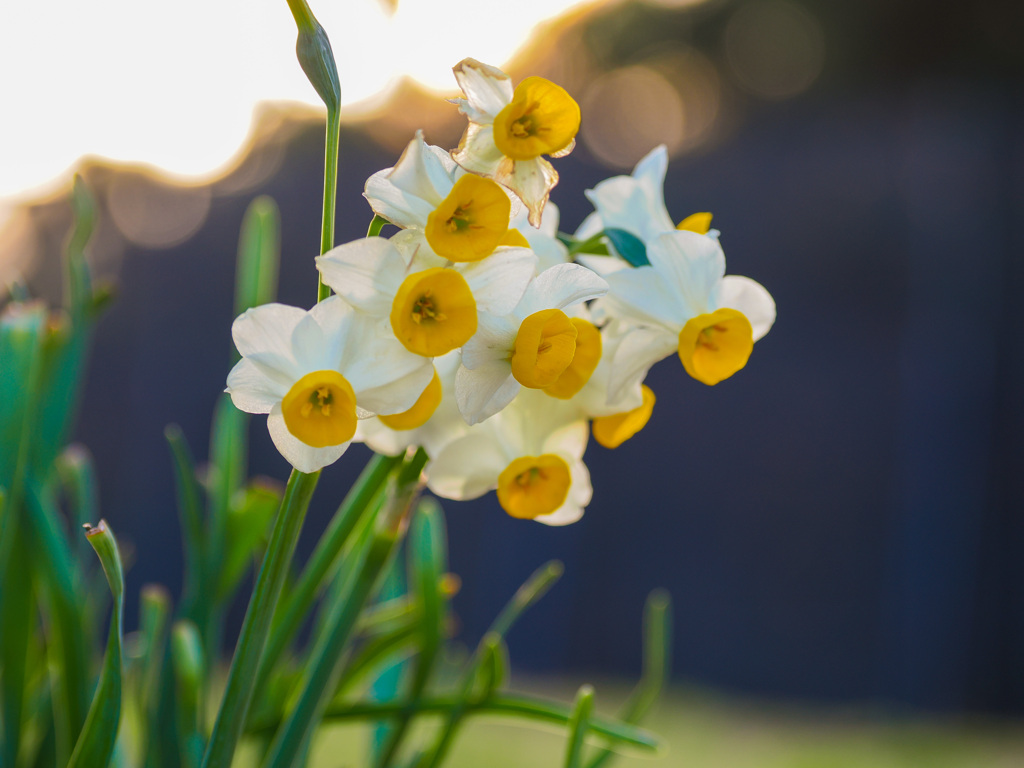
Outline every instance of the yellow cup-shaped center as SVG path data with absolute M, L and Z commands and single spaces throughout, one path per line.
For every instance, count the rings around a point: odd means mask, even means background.
M 511 362 L 512 374 L 519 383 L 526 387 L 540 389 L 553 385 L 572 362 L 576 347 L 577 328 L 560 309 L 547 309 L 531 314 L 522 323 L 516 337 Z
M 515 88 L 512 101 L 497 114 L 493 126 L 494 143 L 504 155 L 515 160 L 530 160 L 545 154 L 554 154 L 570 146 L 578 131 L 580 123 L 580 109 L 574 99 L 561 87 L 541 77 L 527 77 Z
M 473 336 L 477 327 L 477 309 L 471 290 L 462 275 L 450 268 L 433 268 L 409 275 L 401 285 L 393 301 L 390 318 L 393 331 L 400 342 L 411 352 L 428 357 L 440 356 L 461 346 Z
M 392 430 L 409 430 L 414 429 L 426 423 L 440 404 L 442 397 L 442 386 L 436 368 L 430 382 L 411 408 L 401 413 L 389 415 L 380 415 L 379 420 Z
M 603 446 L 613 450 L 644 428 L 648 422 L 652 413 L 656 398 L 652 390 L 645 385 L 641 385 L 642 389 L 642 404 L 634 409 L 609 416 L 595 418 L 592 423 L 592 433 L 596 441 Z
M 691 231 L 700 234 L 707 234 L 710 229 L 712 218 L 712 214 L 708 212 L 698 212 L 690 215 L 683 219 L 676 227 L 677 230 L 686 231 Z
M 688 321 L 679 335 L 678 353 L 685 369 L 692 377 L 708 385 L 713 385 L 729 377 L 744 367 L 752 351 L 753 346 L 752 327 L 747 317 L 737 310 L 725 308 L 695 317 Z
M 339 372 L 331 370 L 321 370 L 305 375 L 294 384 L 282 400 L 282 412 L 287 429 L 297 439 L 314 448 L 320 448 L 342 444 L 352 439 L 356 429 L 356 397 L 350 384 Z
M 602 350 L 601 334 L 595 326 L 586 320 L 572 317 L 571 322 L 577 331 L 575 350 L 572 360 L 555 382 L 543 390 L 548 394 L 559 399 L 569 399 L 579 392 L 591 377 L 601 358 Z
M 529 519 L 554 512 L 565 503 L 571 483 L 571 474 L 567 463 L 559 456 L 552 454 L 544 454 L 538 457 L 528 456 L 514 459 L 499 475 L 497 491 L 499 502 L 508 514 L 516 518 Z
M 511 203 L 507 193 L 493 180 L 473 175 L 465 175 L 456 182 L 448 195 L 436 209 L 428 215 L 425 234 L 431 249 L 440 256 L 455 262 L 471 262 L 481 260 L 493 252 L 506 236 L 509 226 Z

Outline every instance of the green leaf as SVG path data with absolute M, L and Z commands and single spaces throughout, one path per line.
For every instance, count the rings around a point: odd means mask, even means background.
M 287 646 L 303 624 L 316 598 L 327 585 L 328 578 L 358 522 L 362 519 L 390 473 L 402 460 L 401 456 L 388 457 L 374 454 L 336 511 L 293 588 L 283 597 L 273 623 L 260 671 L 258 689 L 263 688 L 263 683 Z
M 282 491 L 265 481 L 255 480 L 237 496 L 228 514 L 226 525 L 226 550 L 222 555 L 222 563 L 216 601 L 220 603 L 230 598 L 258 550 L 267 539 L 269 524 L 282 499 Z
M 92 457 L 88 450 L 82 445 L 73 445 L 65 448 L 58 458 L 56 466 L 69 501 L 72 527 L 79 528 L 99 518 L 97 485 Z M 76 537 L 81 546 L 75 548 L 76 555 L 82 555 L 82 547 L 88 546 L 85 541 Z
M 99 557 L 114 599 L 114 603 L 106 651 L 100 677 L 86 721 L 67 768 L 105 768 L 109 763 L 113 754 L 120 719 L 123 664 L 122 660 L 124 584 L 122 565 L 116 541 L 105 521 L 101 520 L 97 527 L 88 529 L 86 536 Z
M 181 740 L 180 751 L 183 761 L 183 768 L 194 768 L 200 765 L 204 746 L 201 731 L 203 702 L 205 697 L 204 681 L 207 673 L 201 638 L 195 624 L 187 620 L 176 621 L 172 630 L 171 643 L 171 654 L 176 686 L 178 730 Z
M 170 424 L 165 429 L 164 434 L 171 451 L 175 480 L 178 512 L 184 541 L 185 565 L 185 579 L 182 611 L 188 617 L 198 621 L 199 615 L 204 613 L 202 608 L 208 601 L 203 597 L 204 573 L 206 554 L 206 540 L 202 510 L 201 491 L 191 453 L 180 429 L 176 424 Z
M 471 696 L 473 701 L 483 701 L 489 698 L 504 685 L 508 675 L 509 663 L 507 648 L 502 638 L 494 633 L 489 633 L 481 640 L 482 654 L 481 661 L 476 667 Z
M 412 671 L 406 695 L 411 701 L 410 707 L 401 713 L 380 749 L 377 762 L 378 766 L 388 766 L 394 757 L 406 733 L 415 709 L 415 702 L 421 697 L 429 679 L 443 639 L 445 596 L 442 589 L 442 578 L 447 569 L 447 540 L 443 512 L 439 503 L 431 497 L 421 500 L 413 517 L 409 540 L 409 568 L 415 603 L 422 611 L 419 649 L 412 663 Z
M 36 622 L 33 613 L 31 569 L 31 553 L 26 546 L 13 546 L 4 562 L 0 564 L 0 593 L 0 646 L 0 714 L 0 765 L 15 765 L 21 742 L 28 690 L 26 673 L 30 638 L 36 633 Z M 0 521 L 3 521 L 8 535 L 17 535 L 18 520 L 12 519 L 16 510 L 4 507 L 4 494 L 0 488 Z
M 94 300 L 91 276 L 85 257 L 85 249 L 92 237 L 97 223 L 97 214 L 95 201 L 80 175 L 75 174 L 72 187 L 71 200 L 73 219 L 73 227 L 66 246 L 66 280 L 67 304 L 72 317 L 76 323 L 80 323 L 93 314 Z
M 269 628 L 291 561 L 306 512 L 320 473 L 306 474 L 292 471 L 246 614 L 232 661 L 224 694 L 202 764 L 204 768 L 229 768 L 252 700 L 258 666 L 264 650 Z
M 646 600 L 644 614 L 644 639 L 643 670 L 641 679 L 619 711 L 618 716 L 622 721 L 632 724 L 639 723 L 656 702 L 670 675 L 671 621 L 671 601 L 668 593 L 662 590 L 654 590 Z M 604 749 L 595 754 L 587 764 L 587 768 L 597 768 L 605 763 L 613 754 L 610 750 Z
M 160 585 L 146 584 L 141 588 L 140 601 L 139 656 L 136 662 L 135 695 L 143 722 L 140 739 L 145 753 L 151 755 L 158 749 L 160 728 L 159 711 L 161 696 L 160 683 L 164 668 L 167 623 L 171 612 L 171 598 L 166 589 Z
M 241 228 L 236 269 L 235 300 L 234 312 L 237 317 L 250 308 L 271 302 L 276 299 L 280 256 L 280 214 L 275 201 L 267 196 L 260 196 L 252 201 L 245 212 Z
M 593 707 L 594 691 L 590 685 L 584 685 L 578 691 L 571 716 L 568 724 L 569 732 L 565 763 L 565 768 L 580 768 L 582 756 L 582 751 Z
M 650 264 L 646 254 L 646 247 L 642 240 L 626 230 L 612 228 L 604 230 L 605 235 L 622 258 L 635 267 L 645 266 Z
M 428 768 L 440 765 L 448 750 L 472 698 L 474 684 L 481 676 L 480 668 L 486 664 L 494 664 L 493 660 L 488 660 L 487 645 L 503 637 L 524 611 L 542 597 L 560 577 L 564 569 L 559 561 L 550 561 L 534 572 L 530 577 L 517 591 L 491 625 L 475 652 L 471 663 L 464 672 L 458 688 L 458 703 L 450 709 L 444 723 L 437 733 L 433 746 L 422 756 L 417 765 Z
M 29 453 L 32 418 L 43 369 L 43 344 L 48 316 L 46 307 L 40 302 L 8 304 L 0 313 L 0 430 L 0 485 L 8 489 L 10 505 L 18 506 Z

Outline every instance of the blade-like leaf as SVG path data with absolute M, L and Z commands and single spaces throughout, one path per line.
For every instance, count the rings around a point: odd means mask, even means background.
M 99 682 L 83 728 L 67 768 L 105 768 L 109 763 L 113 754 L 120 720 L 123 664 L 122 658 L 124 585 L 122 565 L 116 541 L 105 521 L 101 521 L 97 526 L 88 530 L 86 536 L 100 558 L 114 601 L 107 646 Z
M 565 768 L 579 768 L 581 764 L 582 752 L 585 736 L 589 727 L 590 716 L 593 708 L 594 690 L 590 685 L 584 685 L 578 691 L 568 725 L 569 731 L 565 763 Z

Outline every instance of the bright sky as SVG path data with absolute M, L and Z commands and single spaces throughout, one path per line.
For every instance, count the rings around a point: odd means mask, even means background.
M 35 0 L 5 3 L 0 22 L 0 204 L 46 192 L 82 155 L 93 154 L 119 160 L 148 163 L 177 175 L 204 175 L 225 164 L 246 138 L 254 105 L 260 100 L 288 100 L 320 104 L 298 65 L 294 52 L 296 29 L 284 0 L 96 0 Z M 310 6 L 329 34 L 338 64 L 344 103 L 351 104 L 375 95 L 401 74 L 410 74 L 427 86 L 448 91 L 455 87 L 450 68 L 467 55 L 500 67 L 514 53 L 537 23 L 558 14 L 581 0 L 399 0 L 398 12 L 389 19 L 377 0 L 310 0 Z

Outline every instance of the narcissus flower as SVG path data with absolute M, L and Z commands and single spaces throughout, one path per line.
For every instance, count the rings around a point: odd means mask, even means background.
M 479 261 L 492 253 L 500 245 L 527 245 L 525 239 L 509 228 L 512 202 L 507 191 L 493 180 L 469 174 L 456 165 L 445 150 L 425 144 L 419 130 L 395 166 L 375 173 L 367 181 L 364 193 L 374 212 L 399 227 L 409 230 L 406 239 L 411 245 L 428 249 L 445 260 L 456 262 Z
M 356 433 L 357 419 L 377 413 L 388 414 L 404 412 L 414 404 L 431 379 L 433 369 L 428 360 L 407 354 L 396 340 L 378 332 L 371 321 L 351 309 L 339 298 L 333 296 L 309 310 L 278 304 L 268 304 L 250 309 L 236 319 L 231 331 L 241 359 L 228 375 L 227 388 L 236 407 L 249 413 L 268 414 L 269 433 L 280 453 L 299 471 L 310 473 L 336 461 L 345 451 Z
M 615 401 L 624 390 L 643 380 L 649 366 L 676 351 L 687 373 L 696 379 L 712 386 L 732 375 L 745 366 L 754 343 L 768 332 L 775 320 L 775 304 L 769 293 L 758 283 L 746 277 L 725 275 L 725 257 L 717 240 L 688 231 L 676 231 L 659 236 L 647 246 L 650 266 L 622 269 L 607 276 L 610 292 L 597 303 L 596 311 L 621 320 L 628 328 L 615 353 L 608 387 L 610 399 Z
M 527 248 L 502 248 L 485 260 L 446 267 L 438 257 L 420 253 L 408 242 L 402 249 L 403 240 L 398 235 L 390 240 L 377 237 L 366 238 L 339 246 L 316 259 L 325 282 L 346 302 L 365 314 L 388 324 L 395 336 L 410 353 L 426 357 L 441 356 L 464 345 L 477 332 L 479 312 L 503 314 L 511 311 L 523 295 L 535 269 L 536 257 Z
M 582 460 L 588 437 L 587 422 L 577 417 L 573 408 L 540 392 L 524 390 L 507 408 L 444 447 L 426 469 L 429 487 L 436 495 L 457 500 L 473 499 L 495 489 L 502 509 L 513 517 L 534 520 L 551 525 L 563 525 L 578 521 L 591 498 L 592 490 L 588 471 Z
M 398 455 L 411 446 L 423 447 L 429 456 L 434 457 L 451 441 L 466 434 L 470 429 L 458 410 L 454 394 L 454 378 L 459 365 L 459 353 L 456 351 L 434 359 L 435 375 L 421 397 L 413 407 L 405 413 L 368 419 L 359 421 L 356 439 L 365 443 L 376 452 L 388 455 Z
M 630 176 L 617 176 L 602 181 L 592 190 L 584 192 L 596 210 L 586 218 L 577 231 L 576 238 L 585 239 L 605 229 L 622 229 L 648 243 L 660 235 L 678 229 L 717 237 L 719 233 L 710 228 L 712 214 L 705 212 L 690 214 L 675 225 L 666 207 L 663 190 L 667 171 L 668 157 L 666 146 L 662 145 L 655 148 L 638 163 Z
M 580 122 L 580 107 L 563 88 L 541 77 L 528 77 L 513 89 L 510 78 L 504 72 L 473 59 L 465 59 L 454 68 L 455 77 L 466 98 L 453 100 L 470 121 L 458 148 L 452 152 L 452 158 L 465 169 L 491 178 L 515 192 L 529 211 L 529 222 L 536 227 L 540 227 L 542 211 L 552 188 L 557 184 L 558 174 L 543 156 L 562 157 L 573 149 Z
M 560 216 L 560 212 L 557 206 L 549 201 L 544 208 L 539 228 L 532 227 L 528 221 L 528 210 L 521 208 L 519 214 L 514 214 L 509 227 L 522 235 L 538 258 L 538 272 L 559 264 L 571 262 L 567 246 L 557 238 Z
M 521 299 L 512 311 L 502 316 L 482 312 L 477 333 L 462 349 L 462 366 L 456 375 L 456 397 L 460 411 L 470 425 L 480 422 L 501 410 L 513 399 L 522 387 L 537 389 L 557 388 L 565 371 L 576 375 L 576 389 L 582 386 L 593 370 L 592 354 L 581 345 L 577 365 L 577 339 L 583 328 L 589 343 L 594 343 L 585 323 L 576 322 L 564 311 L 582 302 L 604 295 L 608 283 L 588 269 L 574 264 L 561 264 L 544 271 L 532 281 Z

